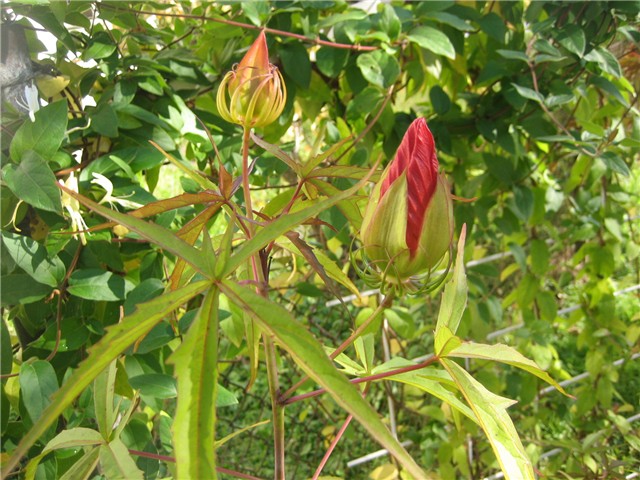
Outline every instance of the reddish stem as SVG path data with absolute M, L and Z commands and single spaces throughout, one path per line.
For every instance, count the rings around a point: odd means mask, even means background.
M 210 17 L 202 15 L 184 14 L 179 14 L 163 12 L 157 12 L 141 10 L 125 9 L 129 12 L 140 14 L 180 18 L 187 18 L 203 20 L 239 27 L 249 30 L 262 30 L 269 33 L 298 39 L 303 42 L 319 45 L 323 45 L 335 48 L 359 51 L 372 51 L 380 49 L 376 46 L 365 46 L 339 43 L 317 38 L 313 39 L 304 35 L 292 33 L 287 31 L 253 25 L 217 17 Z M 118 7 L 102 4 L 102 8 L 110 8 L 118 11 Z
M 167 456 L 153 453 L 129 449 L 130 454 L 139 456 L 147 458 L 159 460 L 164 462 L 175 463 L 176 461 L 174 457 Z M 228 469 L 221 467 L 216 467 L 216 471 L 219 473 L 223 473 L 238 478 L 250 480 L 261 480 L 260 478 L 247 474 Z
M 374 381 L 390 377 L 396 375 L 422 369 L 437 361 L 438 357 L 434 355 L 426 360 L 418 364 L 400 368 L 391 371 L 364 377 L 348 380 L 353 384 L 361 384 L 359 383 Z M 282 401 L 284 405 L 295 403 L 295 402 L 318 396 L 326 392 L 326 389 L 319 389 L 314 391 L 292 397 Z

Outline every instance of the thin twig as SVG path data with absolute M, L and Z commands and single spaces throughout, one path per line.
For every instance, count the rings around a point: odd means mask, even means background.
M 109 8 L 115 10 L 124 10 L 139 14 L 162 16 L 166 17 L 195 19 L 203 21 L 207 21 L 234 26 L 249 30 L 261 30 L 271 34 L 294 38 L 306 43 L 311 43 L 317 45 L 321 45 L 341 49 L 345 49 L 357 51 L 372 51 L 377 50 L 381 47 L 338 43 L 318 38 L 310 38 L 304 35 L 267 27 L 263 27 L 217 17 L 210 17 L 202 15 L 184 14 L 128 9 L 122 9 L 106 4 L 102 4 L 102 8 Z

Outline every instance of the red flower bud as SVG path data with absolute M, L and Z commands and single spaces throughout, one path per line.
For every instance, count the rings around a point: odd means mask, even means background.
M 453 237 L 453 221 L 451 199 L 448 185 L 444 177 L 438 174 L 438 164 L 433 137 L 424 119 L 420 118 L 412 123 L 404 136 L 393 160 L 384 173 L 381 180 L 375 188 L 365 213 L 361 231 L 361 236 L 367 256 L 390 276 L 402 280 L 436 266 L 448 250 Z

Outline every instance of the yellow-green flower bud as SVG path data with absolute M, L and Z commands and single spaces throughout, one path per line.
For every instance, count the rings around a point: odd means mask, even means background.
M 270 63 L 265 34 L 262 31 L 238 65 L 234 66 L 233 70 L 227 73 L 220 84 L 217 94 L 217 107 L 221 116 L 229 122 L 239 124 L 245 128 L 262 127 L 274 122 L 283 111 L 286 101 L 286 87 L 282 76 L 277 67 Z

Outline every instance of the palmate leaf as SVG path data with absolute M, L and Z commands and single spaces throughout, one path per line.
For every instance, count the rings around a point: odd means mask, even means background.
M 89 349 L 88 356 L 65 382 L 61 388 L 53 395 L 51 404 L 43 411 L 39 419 L 22 439 L 3 468 L 3 472 L 10 472 L 29 449 L 43 434 L 47 429 L 99 374 L 116 358 L 140 337 L 145 335 L 160 321 L 167 315 L 184 303 L 202 292 L 210 286 L 210 281 L 203 280 L 166 294 L 138 306 L 134 313 L 123 318 L 121 322 L 108 328 L 106 333 L 101 340 Z
M 462 228 L 459 239 L 457 249 L 457 254 L 453 274 L 451 279 L 445 286 L 442 298 L 436 326 L 436 338 L 442 328 L 446 327 L 450 330 L 452 334 L 456 333 L 467 303 L 467 292 L 468 290 L 464 262 L 464 248 L 466 236 L 466 223 Z M 436 349 L 436 354 L 440 354 Z
M 251 289 L 229 281 L 222 281 L 219 288 L 234 303 L 250 314 L 267 334 L 272 335 L 280 346 L 289 353 L 306 374 L 324 388 L 340 406 L 356 418 L 371 435 L 397 459 L 410 474 L 419 479 L 427 478 L 425 474 L 408 453 L 392 435 L 379 418 L 377 412 L 362 398 L 361 394 L 335 367 L 329 359 L 319 342 L 299 323 L 291 315 L 286 309 L 257 294 Z
M 178 401 L 173 428 L 174 451 L 177 459 L 178 478 L 209 479 L 217 479 L 215 465 L 215 431 L 216 409 L 218 330 L 218 312 L 219 290 L 213 286 L 207 293 L 196 318 L 185 337 L 184 341 L 173 354 L 169 361 L 175 365 L 175 374 L 178 380 Z
M 194 245 L 197 239 L 211 217 L 221 208 L 221 204 L 213 204 L 201 212 L 179 229 L 177 233 L 178 236 L 190 245 Z M 183 281 L 183 274 L 187 265 L 184 259 L 178 258 L 175 264 L 174 269 L 171 274 L 169 283 L 172 290 L 178 288 Z
M 475 414 L 479 423 L 487 436 L 507 480 L 535 480 L 533 467 L 526 453 L 515 428 L 506 410 L 510 406 L 517 402 L 494 394 L 488 390 L 454 361 L 445 358 L 440 360 L 441 363 L 450 374 L 460 391 Z
M 502 344 L 491 345 L 468 342 L 462 342 L 460 345 L 448 352 L 447 357 L 473 358 L 504 363 L 524 370 L 534 375 L 555 387 L 563 394 L 569 396 L 569 395 L 548 373 L 543 370 L 532 360 L 525 357 L 512 347 Z

